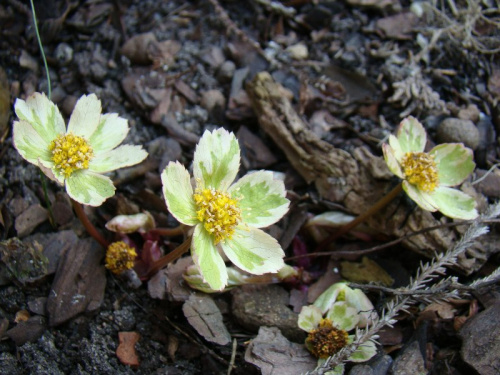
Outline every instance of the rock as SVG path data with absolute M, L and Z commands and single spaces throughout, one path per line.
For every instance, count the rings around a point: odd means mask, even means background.
M 378 355 L 373 358 L 367 362 L 362 364 L 356 365 L 350 370 L 349 375 L 386 375 L 390 367 L 393 362 L 392 358 L 388 355 Z
M 473 150 L 477 148 L 479 144 L 479 131 L 472 121 L 455 118 L 447 118 L 441 122 L 437 129 L 436 138 L 439 143 L 462 143 Z
M 46 328 L 44 318 L 40 316 L 34 316 L 25 321 L 19 323 L 14 327 L 10 329 L 6 332 L 6 336 L 10 338 L 15 342 L 17 346 L 21 346 L 28 342 L 34 342 L 38 340 L 42 335 Z
M 66 65 L 70 63 L 73 59 L 73 48 L 69 45 L 66 43 L 60 43 L 56 48 L 54 52 L 54 55 L 61 65 Z
M 306 350 L 304 345 L 290 342 L 283 336 L 278 328 L 261 326 L 259 330 L 258 336 L 251 341 L 245 353 L 245 361 L 251 363 L 260 368 L 262 375 L 280 374 L 293 375 L 303 374 L 314 369 L 317 364 L 317 360 Z
M 500 373 L 500 301 L 497 302 L 468 321 L 459 332 L 459 335 L 463 341 L 461 352 L 462 358 L 481 375 L 494 375 Z
M 256 333 L 261 326 L 277 327 L 283 334 L 286 337 L 293 341 L 302 343 L 305 339 L 306 333 L 297 327 L 298 314 L 294 313 L 289 307 L 289 295 L 282 287 L 275 285 L 255 286 L 257 285 L 246 285 L 232 291 L 233 298 L 232 305 L 232 311 L 236 320 L 244 327 Z
M 419 344 L 416 340 L 410 344 L 406 346 L 394 361 L 391 369 L 393 375 L 406 375 L 423 374 L 427 374 L 428 372 L 425 367 L 424 359 L 420 350 Z
M 457 116 L 459 119 L 472 121 L 472 122 L 476 123 L 479 121 L 480 117 L 480 112 L 478 108 L 475 104 L 469 104 L 466 108 L 460 109 Z
M 103 300 L 106 283 L 105 270 L 104 265 L 100 263 L 104 255 L 104 251 L 92 238 L 86 238 L 77 242 L 64 253 L 59 263 L 50 293 L 47 302 L 47 310 L 49 317 L 49 322 L 50 326 L 56 326 L 65 322 L 83 312 L 89 312 L 94 311 L 99 308 Z
M 217 109 L 221 110 L 224 109 L 226 101 L 224 94 L 219 90 L 209 90 L 201 93 L 201 99 L 200 103 L 201 107 L 205 109 L 210 113 Z
M 222 65 L 225 59 L 224 53 L 222 49 L 223 48 L 221 48 L 217 46 L 211 46 L 204 49 L 200 52 L 200 59 L 212 67 L 216 69 Z
M 308 58 L 308 49 L 306 45 L 302 43 L 300 43 L 290 46 L 286 49 L 286 52 L 288 52 L 291 58 L 295 60 L 304 60 Z
M 35 314 L 40 315 L 45 315 L 46 313 L 46 306 L 47 298 L 45 297 L 37 297 L 39 298 L 32 299 L 27 302 L 28 307 L 29 311 Z
M 47 275 L 48 265 L 47 259 L 43 254 L 43 248 L 38 244 L 28 244 L 16 238 L 12 238 L 8 240 L 0 242 L 0 269 L 8 268 L 8 272 L 2 275 L 7 277 L 2 283 L 14 279 L 22 284 L 35 282 Z
M 15 227 L 19 238 L 25 237 L 31 233 L 38 225 L 42 223 L 48 219 L 48 211 L 39 204 L 35 204 L 30 206 L 22 213 L 15 219 Z
M 230 60 L 226 60 L 220 67 L 216 75 L 217 80 L 221 83 L 227 83 L 231 81 L 235 72 L 236 68 L 236 66 L 234 62 Z
M 237 138 L 241 148 L 242 156 L 242 163 L 246 169 L 263 169 L 277 162 L 277 159 L 268 147 L 264 143 L 261 138 L 255 135 L 245 126 L 241 126 L 237 133 Z
M 500 186 L 500 175 L 497 171 L 493 171 L 486 176 L 486 177 L 476 184 L 475 183 L 474 187 L 478 192 L 483 194 L 488 197 L 497 199 L 500 198 L 500 189 L 497 188 Z M 475 174 L 476 172 L 477 179 L 481 178 L 488 172 L 481 169 L 476 169 Z

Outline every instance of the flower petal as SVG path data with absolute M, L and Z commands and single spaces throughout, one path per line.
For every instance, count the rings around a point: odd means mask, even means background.
M 261 171 L 248 174 L 239 180 L 228 190 L 233 198 L 240 198 L 239 206 L 242 210 L 242 219 L 244 223 L 257 228 L 266 227 L 279 221 L 288 210 L 289 204 L 289 200 L 285 198 L 286 194 L 283 182 L 279 180 L 273 179 L 273 173 L 268 171 Z
M 101 111 L 102 110 L 100 101 L 95 94 L 87 95 L 83 95 L 77 102 L 70 118 L 67 131 L 89 140 L 96 130 L 100 123 Z
M 405 152 L 402 151 L 401 146 L 398 139 L 393 135 L 390 135 L 388 141 L 389 146 L 391 147 L 395 158 L 396 158 L 399 164 L 405 155 Z
M 399 127 L 397 134 L 398 139 L 403 153 L 410 152 L 423 152 L 425 148 L 426 142 L 426 132 L 424 128 L 420 122 L 413 117 L 409 116 L 402 121 Z
M 447 187 L 439 187 L 434 191 L 433 196 L 435 202 L 440 212 L 451 218 L 468 220 L 475 219 L 478 215 L 478 214 L 475 208 L 476 204 L 475 200 L 470 196 L 459 190 Z
M 202 182 L 202 187 L 212 187 L 219 190 L 226 191 L 235 178 L 239 168 L 240 158 L 240 148 L 235 136 L 221 127 L 213 132 L 205 131 L 195 150 L 193 166 L 194 172 L 194 177 Z
M 14 146 L 23 158 L 29 162 L 36 165 L 39 164 L 38 160 L 40 159 L 47 163 L 53 164 L 52 155 L 49 149 L 50 143 L 45 141 L 37 130 L 31 124 L 21 119 L 21 121 L 15 121 L 13 125 L 13 140 Z
M 383 144 L 383 152 L 385 161 L 390 171 L 397 176 L 402 179 L 404 178 L 404 175 L 400 165 L 395 155 L 394 150 L 391 146 L 387 144 Z
M 225 243 L 221 243 L 222 249 L 231 262 L 241 269 L 250 273 L 259 275 L 266 273 L 279 271 L 284 265 L 283 257 L 284 253 L 278 242 L 271 236 L 259 229 L 249 227 L 249 229 L 236 228 L 232 239 L 228 239 Z
M 105 114 L 100 117 L 100 122 L 95 131 L 89 139 L 89 142 L 93 149 L 94 153 L 110 150 L 116 147 L 124 140 L 129 130 L 128 123 L 126 119 L 118 116 L 115 112 L 109 114 Z
M 69 196 L 76 201 L 83 204 L 93 206 L 99 206 L 108 198 L 112 197 L 115 193 L 115 188 L 110 178 L 87 170 L 79 170 L 74 172 L 65 180 L 66 190 Z
M 202 224 L 200 224 L 195 226 L 191 248 L 193 261 L 199 269 L 201 274 L 205 280 L 213 290 L 223 290 L 227 283 L 228 275 L 225 264 L 216 247 L 213 242 L 212 236 L 204 229 Z
M 43 160 L 40 157 L 38 160 L 38 166 L 47 177 L 62 186 L 64 186 L 65 176 L 61 173 L 59 173 L 59 171 L 56 167 L 55 169 L 52 161 L 48 162 Z
M 375 343 L 371 341 L 365 341 L 364 343 L 360 345 L 356 351 L 348 358 L 349 361 L 356 362 L 364 362 L 368 360 L 373 357 L 377 353 L 377 349 Z
M 429 211 L 434 212 L 438 210 L 437 206 L 432 197 L 434 195 L 425 192 L 419 189 L 406 181 L 403 181 L 403 188 L 409 197 L 423 209 Z
M 16 114 L 20 120 L 28 122 L 40 136 L 44 140 L 44 144 L 49 144 L 60 134 L 64 134 L 66 131 L 65 123 L 56 105 L 52 102 L 42 93 L 34 93 L 27 98 L 26 102 L 20 99 L 17 99 L 14 106 Z
M 89 164 L 89 169 L 94 172 L 100 173 L 104 173 L 137 164 L 143 161 L 149 154 L 140 146 L 132 145 L 123 145 L 115 149 L 96 154 Z
M 433 156 L 437 166 L 439 183 L 442 186 L 454 186 L 459 184 L 465 180 L 473 171 L 475 167 L 473 160 L 472 150 L 466 147 L 462 144 L 453 144 L 449 143 L 436 146 L 428 153 Z
M 358 323 L 360 318 L 356 309 L 356 308 L 349 306 L 346 302 L 340 301 L 336 301 L 333 305 L 328 311 L 326 317 L 332 321 L 339 328 L 346 331 L 350 331 L 356 327 Z
M 299 314 L 298 319 L 298 327 L 305 331 L 309 332 L 317 328 L 322 318 L 322 314 L 321 310 L 317 307 L 313 305 L 309 305 L 307 306 L 303 306 Z
M 196 225 L 199 221 L 197 218 L 195 203 L 193 197 L 193 189 L 190 180 L 190 175 L 183 165 L 178 162 L 170 162 L 165 169 L 161 176 L 163 188 L 163 192 L 168 209 L 173 216 L 181 223 L 192 226 Z

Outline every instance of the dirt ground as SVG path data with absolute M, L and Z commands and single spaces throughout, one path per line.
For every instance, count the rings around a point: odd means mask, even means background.
M 290 258 L 314 252 L 333 229 L 322 226 L 315 230 L 305 222 L 331 210 L 359 216 L 398 182 L 383 163 L 381 145 L 406 115 L 418 117 L 428 132 L 430 146 L 445 142 L 461 142 L 473 149 L 477 170 L 461 188 L 476 199 L 480 213 L 500 198 L 500 172 L 486 172 L 499 161 L 500 100 L 500 13 L 494 1 L 409 2 L 405 0 L 283 1 L 40 0 L 34 2 L 51 80 L 51 99 L 68 119 L 79 96 L 95 92 L 106 113 L 117 113 L 128 120 L 131 129 L 124 143 L 142 145 L 150 154 L 144 163 L 111 174 L 118 192 L 100 207 L 85 209 L 90 219 L 109 241 L 121 238 L 104 227 L 115 215 L 150 212 L 159 228 L 177 226 L 162 197 L 160 174 L 169 162 L 178 160 L 189 168 L 197 143 L 204 131 L 222 127 L 236 134 L 242 151 L 241 174 L 263 168 L 282 175 L 292 207 L 284 219 L 269 229 Z M 51 224 L 38 168 L 24 161 L 12 145 L 13 103 L 35 92 L 48 92 L 48 84 L 28 0 L 3 0 L 0 5 L 0 299 L 0 374 L 228 374 L 296 374 L 314 370 L 316 362 L 304 349 L 304 333 L 296 326 L 297 313 L 331 284 L 343 278 L 360 283 L 389 281 L 387 287 L 396 288 L 406 286 L 421 264 L 455 244 L 467 228 L 437 213 L 424 212 L 402 194 L 352 235 L 345 236 L 323 250 L 336 250 L 338 255 L 292 259 L 286 262 L 301 271 L 301 277 L 276 285 L 249 285 L 224 293 L 208 295 L 190 290 L 180 276 L 189 259 L 142 281 L 130 274 L 117 276 L 104 269 L 104 249 L 89 238 L 62 189 L 48 181 L 48 196 L 55 220 Z M 494 330 L 499 304 L 498 277 L 486 287 L 438 305 L 439 295 L 400 313 L 397 324 L 380 332 L 378 355 L 366 367 L 347 365 L 346 374 L 492 374 L 500 372 L 500 346 L 480 333 Z M 499 266 L 497 229 L 492 222 L 489 233 L 472 244 L 448 272 L 464 284 L 489 275 Z M 147 238 L 136 233 L 126 237 L 136 244 L 155 243 L 152 252 L 167 253 L 184 241 L 178 236 Z M 279 99 L 262 99 L 258 92 L 262 72 L 268 72 L 279 93 Z M 189 317 L 188 307 L 220 318 L 208 324 L 209 334 Z M 373 289 L 366 291 L 379 313 L 391 296 L 389 290 Z M 438 229 L 408 239 L 403 236 L 438 225 Z M 393 246 L 362 252 L 400 238 Z M 489 327 L 476 327 L 481 313 Z M 278 327 L 280 331 L 264 331 L 261 327 Z M 286 139 L 282 129 L 294 129 Z M 285 354 L 267 357 L 265 352 Z M 488 175 L 475 185 L 471 182 Z

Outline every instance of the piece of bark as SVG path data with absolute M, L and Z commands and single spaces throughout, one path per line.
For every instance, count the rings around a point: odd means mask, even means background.
M 135 348 L 136 343 L 140 340 L 140 334 L 136 332 L 118 332 L 119 340 L 119 346 L 117 347 L 116 354 L 121 363 L 130 366 L 134 367 L 139 366 L 140 362 Z
M 24 212 L 17 217 L 15 221 L 15 227 L 19 238 L 22 238 L 28 235 L 39 225 L 48 219 L 48 212 L 45 208 L 38 204 L 33 204 L 27 208 Z
M 374 156 L 365 148 L 357 148 L 351 154 L 318 138 L 298 114 L 285 94 L 285 89 L 273 80 L 266 71 L 256 75 L 252 82 L 247 85 L 247 91 L 250 97 L 259 122 L 262 128 L 283 151 L 294 168 L 309 183 L 314 183 L 321 196 L 325 199 L 343 204 L 350 213 L 358 215 L 370 208 L 372 204 L 384 196 L 391 188 L 388 170 L 381 159 Z M 397 199 L 368 220 L 367 225 L 386 235 L 398 238 L 422 229 L 442 224 L 431 213 L 418 208 L 412 210 Z M 442 252 L 451 247 L 459 237 L 453 228 L 442 228 L 415 236 L 403 241 L 404 246 L 425 256 L 432 257 L 438 252 Z M 459 266 L 462 272 L 469 274 L 480 268 L 491 253 L 498 251 L 488 240 L 481 243 L 477 242 L 459 257 Z
M 51 290 L 48 297 L 47 304 L 47 310 L 49 317 L 49 325 L 53 327 L 61 324 L 81 313 L 94 311 L 99 308 L 103 300 L 106 281 L 104 264 L 100 264 L 105 252 L 95 240 L 89 238 L 80 240 L 73 246 L 66 251 L 59 263 Z

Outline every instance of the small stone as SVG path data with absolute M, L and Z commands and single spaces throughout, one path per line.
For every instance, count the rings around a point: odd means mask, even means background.
M 463 120 L 469 120 L 475 123 L 479 122 L 480 116 L 480 112 L 478 108 L 475 104 L 469 104 L 466 108 L 460 109 L 457 117 Z
M 298 43 L 287 48 L 286 50 L 290 55 L 292 59 L 297 60 L 303 60 L 308 58 L 308 49 L 306 45 L 302 43 Z
M 219 47 L 215 46 L 211 46 L 207 48 L 206 48 L 200 52 L 200 59 L 209 65 L 214 68 L 217 68 L 223 64 L 225 58 L 223 50 Z
M 35 316 L 30 318 L 26 321 L 18 323 L 17 325 L 6 332 L 6 336 L 10 338 L 15 342 L 17 346 L 21 346 L 28 342 L 34 342 L 38 340 L 42 335 L 46 328 L 45 326 L 43 317 L 39 316 Z
M 210 113 L 212 113 L 215 109 L 219 108 L 220 109 L 224 109 L 226 100 L 224 94 L 219 90 L 209 90 L 202 93 L 200 105 Z
M 47 298 L 45 297 L 38 297 L 27 302 L 28 308 L 32 313 L 39 315 L 45 315 L 46 313 L 46 306 Z
M 500 336 L 500 300 L 484 311 L 478 314 L 468 321 L 459 332 L 463 342 L 461 352 L 462 358 L 481 375 L 492 375 L 500 373 L 500 340 L 498 339 Z
M 136 352 L 135 345 L 140 339 L 140 334 L 136 332 L 119 332 L 119 345 L 116 351 L 116 354 L 121 363 L 130 366 L 139 366 L 139 359 Z
M 28 235 L 39 225 L 48 219 L 48 213 L 45 208 L 38 204 L 35 204 L 30 206 L 21 214 L 16 218 L 15 223 L 15 227 L 19 238 L 22 238 Z
M 231 81 L 235 72 L 236 68 L 236 66 L 234 62 L 230 60 L 226 60 L 220 67 L 216 75 L 217 79 L 220 83 L 226 83 Z
M 436 138 L 439 143 L 462 143 L 466 146 L 474 150 L 479 146 L 479 131 L 472 121 L 455 118 L 447 118 L 438 126 Z
M 398 356 L 395 360 L 392 367 L 392 375 L 406 375 L 423 374 L 427 374 L 424 359 L 420 350 L 419 343 L 415 341 L 404 348 L 402 352 Z
M 73 59 L 73 50 L 71 46 L 66 43 L 60 43 L 56 48 L 54 52 L 56 58 L 62 66 L 69 64 Z

